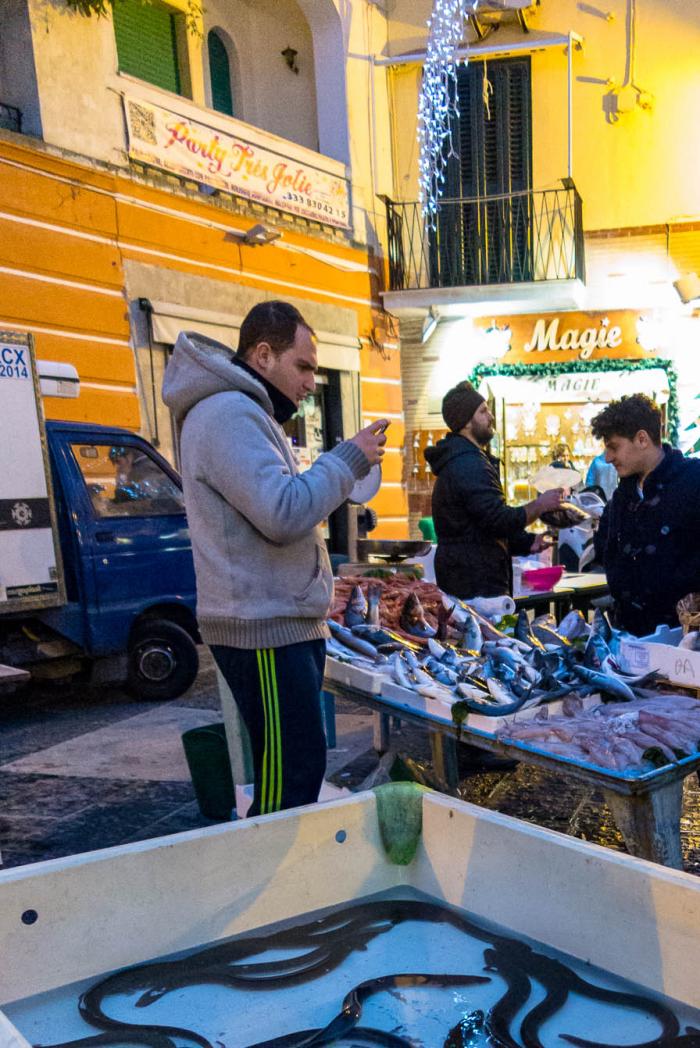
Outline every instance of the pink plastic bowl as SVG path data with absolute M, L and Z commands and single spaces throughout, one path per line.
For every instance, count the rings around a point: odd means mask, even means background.
M 551 590 L 562 577 L 564 570 L 563 565 L 557 565 L 539 569 L 524 571 L 521 579 L 528 588 L 538 591 L 546 591 Z

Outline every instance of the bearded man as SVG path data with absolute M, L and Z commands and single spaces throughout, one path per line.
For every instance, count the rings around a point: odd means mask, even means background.
M 545 548 L 543 537 L 527 532 L 525 528 L 544 513 L 559 506 L 563 497 L 562 489 L 549 490 L 524 506 L 512 507 L 507 504 L 500 477 L 500 461 L 489 453 L 489 445 L 495 433 L 494 418 L 484 397 L 466 380 L 448 391 L 442 402 L 442 415 L 450 433 L 433 447 L 426 449 L 425 457 L 436 477 L 432 497 L 432 513 L 437 539 L 435 569 L 437 585 L 446 593 L 463 599 L 504 595 L 512 593 L 512 556 L 538 553 Z

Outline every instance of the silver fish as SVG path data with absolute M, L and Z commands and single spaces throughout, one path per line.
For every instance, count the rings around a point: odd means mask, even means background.
M 571 641 L 584 637 L 588 637 L 591 632 L 591 627 L 587 622 L 582 612 L 578 610 L 572 610 L 562 618 L 557 628 L 557 633 Z
M 495 677 L 489 676 L 486 681 L 490 693 L 499 704 L 506 705 L 510 705 L 515 701 L 515 697 L 507 686 Z
M 518 615 L 517 621 L 514 630 L 515 639 L 531 648 L 536 648 L 542 650 L 543 647 L 540 641 L 533 635 L 528 615 L 523 608 Z
M 366 622 L 371 625 L 380 626 L 380 602 L 382 591 L 382 585 L 377 582 L 371 582 L 368 587 L 367 594 L 367 601 Z
M 433 656 L 429 656 L 423 664 L 425 671 L 437 681 L 449 687 L 453 686 L 458 682 L 458 674 Z
M 387 662 L 386 657 L 378 652 L 372 644 L 354 634 L 348 629 L 331 620 L 327 620 L 328 627 L 331 631 L 333 637 L 343 645 L 365 656 L 369 659 L 377 664 L 382 664 Z
M 573 665 L 572 670 L 581 680 L 606 694 L 611 695 L 623 701 L 634 701 L 636 697 L 630 686 L 621 679 L 589 668 L 581 665 Z
M 602 609 L 596 607 L 591 624 L 591 631 L 592 635 L 597 635 L 601 637 L 609 647 L 613 631 L 609 621 Z
M 447 653 L 447 649 L 441 645 L 438 641 L 433 638 L 429 638 L 427 646 L 431 656 L 438 660 L 442 659 Z
M 399 652 L 395 652 L 390 659 L 390 668 L 395 682 L 400 686 L 414 691 L 414 683 L 411 679 L 406 665 Z
M 584 652 L 584 665 L 595 670 L 600 670 L 606 659 L 610 657 L 610 650 L 601 632 L 592 631 L 588 639 Z
M 535 638 L 539 640 L 546 647 L 551 646 L 554 648 L 560 647 L 565 649 L 571 647 L 571 641 L 560 634 L 552 624 L 549 616 L 545 616 L 534 620 L 531 625 L 531 631 Z
M 425 638 L 434 637 L 437 631 L 426 622 L 424 610 L 416 593 L 412 592 L 406 600 L 400 614 L 399 622 L 401 629 L 410 635 Z
M 344 623 L 348 628 L 365 622 L 368 609 L 368 605 L 363 592 L 358 583 L 352 589 L 343 617 Z

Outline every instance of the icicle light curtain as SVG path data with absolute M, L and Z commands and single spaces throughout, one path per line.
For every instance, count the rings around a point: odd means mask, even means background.
M 456 90 L 456 67 L 455 54 L 462 38 L 466 14 L 474 11 L 478 4 L 475 0 L 435 0 L 432 14 L 428 22 L 429 35 L 418 109 L 418 138 L 420 146 L 419 177 L 420 200 L 426 221 L 433 228 L 445 177 L 445 167 L 450 157 L 456 155 L 452 135 L 458 113 Z

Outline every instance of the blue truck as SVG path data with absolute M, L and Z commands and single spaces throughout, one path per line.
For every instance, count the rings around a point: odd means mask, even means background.
M 81 675 L 100 680 L 100 665 L 122 675 L 131 693 L 146 699 L 177 698 L 194 682 L 198 669 L 194 566 L 180 479 L 173 467 L 146 441 L 128 430 L 92 424 L 42 420 L 39 383 L 28 336 L 0 332 L 0 409 L 7 432 L 0 481 L 0 664 L 23 668 L 36 677 Z M 25 372 L 2 374 L 3 353 L 9 346 L 16 358 L 19 347 L 26 347 Z

